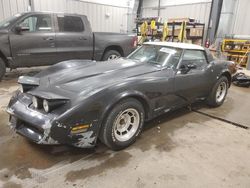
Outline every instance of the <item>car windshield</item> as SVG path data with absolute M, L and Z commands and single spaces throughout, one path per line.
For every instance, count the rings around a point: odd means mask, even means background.
M 22 15 L 20 14 L 16 14 L 16 15 L 9 17 L 5 19 L 0 22 L 0 28 L 6 28 L 7 27 L 19 17 Z
M 144 45 L 138 49 L 130 55 L 129 54 L 128 59 L 136 60 L 142 62 L 164 66 L 171 68 L 172 68 L 176 67 L 179 61 L 182 51 L 181 49 L 163 46 L 149 45 Z

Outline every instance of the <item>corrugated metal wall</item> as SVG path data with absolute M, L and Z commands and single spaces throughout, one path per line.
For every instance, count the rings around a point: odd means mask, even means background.
M 207 26 L 210 11 L 211 3 L 212 2 L 202 2 L 198 3 L 184 4 L 175 5 L 171 5 L 161 6 L 160 13 L 160 17 L 161 17 L 165 20 L 167 20 L 169 18 L 182 18 L 186 17 L 193 18 L 197 20 L 206 24 Z M 157 16 L 157 6 L 153 6 L 149 7 L 143 7 L 143 17 L 146 17 Z
M 89 0 L 41 0 L 33 0 L 35 10 L 40 11 L 54 11 L 61 12 L 78 13 L 87 15 L 92 25 L 93 31 L 120 32 L 126 32 L 128 27 L 128 22 L 133 22 L 133 20 L 129 18 L 129 8 L 124 6 L 127 3 L 123 3 L 120 7 L 117 2 L 115 6 L 98 3 L 94 3 Z M 172 0 L 161 0 L 162 9 L 160 11 L 160 16 L 166 19 L 168 18 L 181 17 L 191 17 L 203 22 L 207 25 L 211 4 L 211 0 L 178 0 L 180 1 Z M 236 0 L 236 5 L 232 23 L 233 23 L 232 28 L 228 33 L 229 34 L 250 35 L 250 25 L 248 22 L 250 15 L 250 0 Z M 19 12 L 23 12 L 28 10 L 28 0 L 0 0 L 0 21 Z M 157 16 L 157 10 L 158 0 L 144 0 L 142 12 L 143 17 Z M 113 0 L 108 4 L 113 4 Z M 101 0 L 97 1 L 101 3 Z
M 196 4 L 183 5 L 173 6 L 169 6 L 162 10 L 161 13 L 162 17 L 167 18 L 171 18 L 182 17 L 180 18 L 186 17 L 193 18 L 202 23 L 206 23 L 207 26 L 209 16 L 211 3 L 198 3 Z
M 160 15 L 163 19 L 179 17 L 187 17 L 194 18 L 206 24 L 206 28 L 208 25 L 208 21 L 211 4 L 211 0 L 178 0 L 180 1 L 172 0 L 161 0 L 161 7 L 164 8 L 160 10 Z M 221 18 L 225 17 L 225 14 L 231 14 L 231 16 L 227 18 L 228 20 L 221 20 L 225 22 L 224 25 L 228 23 L 230 25 L 223 26 L 223 33 L 228 34 L 246 35 L 250 35 L 250 26 L 249 22 L 250 14 L 250 0 L 235 0 L 235 9 L 232 13 L 227 11 L 222 13 Z M 143 11 L 143 17 L 157 16 L 157 11 L 158 1 L 144 0 Z M 224 7 L 227 7 L 227 2 L 228 1 L 224 0 Z
M 87 15 L 90 22 L 92 26 L 92 30 L 94 31 L 113 32 L 119 32 L 123 33 L 127 32 L 128 7 L 113 6 L 109 5 L 87 2 L 76 0 L 34 0 L 34 9 L 37 11 L 51 11 L 71 13 L 77 13 Z
M 23 12 L 28 10 L 28 0 L 0 0 L 0 20 L 2 20 L 6 18 L 19 12 Z
M 162 21 L 167 21 L 168 18 L 193 18 L 197 20 L 197 21 L 201 23 L 205 23 L 205 33 L 204 38 L 206 35 L 208 26 L 209 14 L 210 14 L 211 2 L 198 2 L 200 3 L 182 4 L 178 4 L 161 6 L 160 13 L 160 17 L 164 20 Z M 157 16 L 158 14 L 157 6 L 152 6 L 154 7 L 143 7 L 143 11 L 142 13 L 143 17 L 148 17 Z
M 243 35 L 250 35 L 250 26 L 249 22 L 250 14 L 250 1 L 248 0 L 237 0 L 236 5 L 236 10 L 234 16 L 235 14 L 235 21 L 233 25 L 233 27 L 232 34 Z

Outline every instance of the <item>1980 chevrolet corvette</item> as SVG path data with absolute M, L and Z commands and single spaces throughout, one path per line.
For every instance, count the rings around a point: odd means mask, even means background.
M 127 57 L 107 62 L 97 62 L 82 60 L 74 60 L 62 62 L 52 66 L 32 77 L 22 76 L 18 81 L 23 90 L 18 90 L 10 100 L 7 111 L 10 115 L 10 124 L 19 134 L 39 144 L 69 144 L 81 148 L 94 147 L 98 138 L 109 147 L 114 150 L 122 149 L 133 143 L 141 132 L 144 122 L 168 111 L 188 105 L 200 99 L 204 100 L 211 106 L 219 106 L 224 102 L 231 80 L 230 62 L 214 60 L 208 50 L 196 45 L 179 43 L 157 42 L 147 42 Z

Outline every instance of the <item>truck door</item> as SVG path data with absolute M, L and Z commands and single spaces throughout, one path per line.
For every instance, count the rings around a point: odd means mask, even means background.
M 176 96 L 179 98 L 178 103 L 187 103 L 191 101 L 193 101 L 197 98 L 200 98 L 205 97 L 208 95 L 212 80 L 210 78 L 213 71 L 210 63 L 209 65 L 204 52 L 205 51 L 199 50 L 184 50 L 183 54 L 182 59 L 179 64 L 176 72 L 175 79 L 174 88 Z
M 46 14 L 41 13 L 29 15 L 21 19 L 17 23 L 13 28 L 10 34 L 10 42 L 13 60 L 14 60 L 15 66 L 19 67 L 23 67 L 47 65 L 55 63 L 57 61 L 57 57 L 55 43 L 55 33 L 53 25 L 53 22 L 51 14 Z
M 81 16 L 64 15 L 58 14 L 56 17 L 58 27 L 56 33 L 56 44 L 58 55 L 59 61 L 62 61 L 72 59 L 92 59 L 93 55 L 93 38 L 90 26 L 85 23 Z

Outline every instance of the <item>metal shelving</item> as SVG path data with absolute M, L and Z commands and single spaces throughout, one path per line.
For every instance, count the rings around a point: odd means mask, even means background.
M 224 53 L 227 57 L 227 59 L 235 62 L 239 65 L 245 67 L 247 64 L 248 58 L 248 54 L 250 51 L 250 40 L 242 39 L 224 39 L 222 43 L 222 48 L 221 48 Z
M 184 33 L 182 36 L 180 41 L 179 38 L 179 34 L 183 23 L 184 22 L 179 20 L 175 21 L 172 18 L 170 22 L 168 22 L 168 27 L 169 33 L 168 33 L 166 41 L 179 42 L 187 42 L 202 45 L 204 44 L 203 38 L 204 40 L 205 24 L 203 23 L 199 23 L 192 19 L 187 18 L 183 21 L 186 21 L 186 40 L 184 37 Z M 155 31 L 154 31 L 149 28 L 147 35 L 147 39 L 150 40 L 161 39 L 163 34 L 162 30 L 163 26 L 163 23 L 161 22 L 159 17 L 151 17 L 149 18 L 143 18 L 136 20 L 136 26 L 137 36 L 141 36 L 140 29 L 139 29 L 141 24 L 142 24 L 146 21 L 149 27 L 152 20 L 155 20 L 155 24 L 157 28 Z

